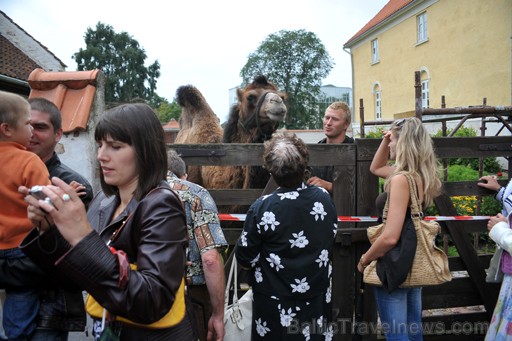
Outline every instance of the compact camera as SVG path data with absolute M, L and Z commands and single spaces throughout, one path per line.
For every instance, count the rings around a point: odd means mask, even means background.
M 42 190 L 43 186 L 37 185 L 35 185 L 29 190 L 29 194 L 33 196 L 39 200 L 44 200 L 46 203 L 51 204 L 52 204 L 50 198 L 45 195 Z

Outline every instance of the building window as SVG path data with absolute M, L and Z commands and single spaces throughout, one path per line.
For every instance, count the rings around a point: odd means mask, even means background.
M 376 91 L 375 94 L 375 100 L 376 116 L 376 120 L 382 120 L 381 103 L 381 91 Z
M 422 94 L 422 108 L 429 108 L 429 80 L 427 79 L 421 81 L 422 91 L 421 96 Z
M 425 12 L 417 16 L 417 43 L 421 43 L 424 42 L 428 40 L 427 29 L 427 13 Z
M 371 42 L 372 54 L 372 63 L 378 63 L 379 61 L 378 41 L 377 39 L 376 39 Z

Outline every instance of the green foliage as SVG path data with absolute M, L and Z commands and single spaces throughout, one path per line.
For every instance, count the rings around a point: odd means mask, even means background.
M 181 112 L 181 107 L 174 101 L 170 103 L 167 99 L 159 96 L 155 93 L 152 97 L 148 103 L 155 111 L 160 121 L 164 124 L 168 122 L 173 118 L 178 122 Z
M 450 246 L 449 245 L 448 250 L 447 256 L 450 257 L 458 257 L 459 255 L 457 248 L 454 246 Z
M 365 138 L 382 138 L 384 134 L 384 131 L 382 129 L 378 129 L 376 130 L 372 130 L 366 133 L 365 134 Z
M 152 97 L 156 90 L 157 79 L 160 75 L 160 65 L 157 60 L 147 67 L 143 65 L 147 57 L 144 49 L 127 32 L 115 33 L 112 26 L 98 22 L 95 30 L 88 28 L 84 37 L 86 48 L 81 48 L 73 55 L 79 71 L 99 69 L 106 75 L 105 94 L 105 101 L 108 105 L 114 103 L 147 101 Z
M 448 165 L 457 165 L 466 166 L 470 168 L 478 171 L 479 167 L 479 158 L 453 158 L 448 160 Z M 497 160 L 493 157 L 487 157 L 483 159 L 483 171 L 490 173 L 496 173 L 500 171 L 502 167 Z M 461 126 L 452 137 L 476 137 L 477 135 L 476 130 L 470 127 L 465 127 Z M 432 137 L 443 137 L 442 130 L 438 130 Z M 452 129 L 447 129 L 447 135 L 451 133 Z M 450 180 L 453 181 L 460 181 L 458 180 Z
M 333 67 L 334 63 L 323 44 L 314 33 L 303 30 L 291 31 L 282 30 L 270 35 L 261 44 L 256 51 L 250 54 L 247 62 L 240 73 L 245 84 L 250 83 L 254 77 L 260 74 L 264 75 L 282 91 L 287 93 L 288 97 L 287 103 L 288 113 L 285 124 L 287 129 L 309 129 L 322 127 L 323 114 L 317 104 L 317 99 L 320 94 L 321 81 L 329 74 Z
M 490 216 L 495 215 L 500 212 L 501 212 L 502 208 L 502 204 L 493 196 L 483 196 L 482 201 L 481 207 L 480 209 L 481 215 L 486 215 Z
M 467 127 L 461 126 L 453 136 L 456 137 L 470 137 L 477 136 L 476 131 L 476 130 L 470 127 Z M 443 137 L 442 130 L 438 130 L 433 136 L 434 137 Z M 447 135 L 449 135 L 453 130 L 454 129 L 447 129 Z
M 478 171 L 473 169 L 470 167 L 466 165 L 455 164 L 448 167 L 448 181 L 452 182 L 459 181 L 466 181 L 475 180 L 479 178 Z
M 478 181 L 479 178 L 478 171 L 466 166 L 458 165 L 448 166 L 448 182 L 471 181 Z M 453 205 L 457 212 L 457 215 L 476 215 L 477 200 L 477 196 L 454 196 L 456 197 L 451 197 Z M 501 211 L 501 203 L 495 199 L 494 195 L 490 196 L 483 196 L 480 205 L 480 210 L 479 215 L 494 215 Z M 425 211 L 425 215 L 439 215 L 439 211 L 433 206 Z

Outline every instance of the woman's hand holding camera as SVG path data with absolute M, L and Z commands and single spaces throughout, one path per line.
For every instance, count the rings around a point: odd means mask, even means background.
M 62 235 L 71 245 L 75 245 L 92 230 L 87 219 L 85 207 L 76 192 L 76 186 L 70 186 L 57 177 L 53 177 L 51 182 L 55 185 L 44 186 L 34 189 L 40 199 L 30 194 L 30 190 L 23 186 L 19 187 L 19 192 L 25 194 L 25 200 L 29 203 L 28 212 L 28 218 L 35 224 L 40 226 L 40 230 L 47 231 L 53 224 L 57 227 Z

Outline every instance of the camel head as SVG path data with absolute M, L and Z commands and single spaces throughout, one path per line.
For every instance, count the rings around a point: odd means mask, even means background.
M 255 78 L 246 88 L 237 90 L 238 104 L 233 106 L 231 114 L 236 111 L 235 115 L 238 122 L 238 126 L 248 132 L 253 132 L 257 131 L 264 139 L 269 138 L 277 128 L 278 123 L 283 122 L 287 113 L 287 109 L 285 104 L 286 94 L 279 91 L 275 85 L 267 80 L 266 76 L 260 75 Z

